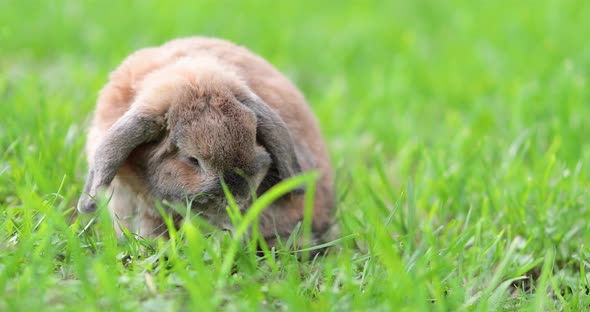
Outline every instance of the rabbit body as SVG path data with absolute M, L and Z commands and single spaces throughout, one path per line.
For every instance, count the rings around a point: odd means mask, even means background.
M 200 214 L 218 227 L 232 228 L 225 209 L 226 202 L 220 184 L 222 176 L 239 195 L 235 197 L 241 209 L 246 210 L 252 198 L 247 194 L 255 191 L 259 196 L 282 179 L 299 172 L 317 169 L 320 173 L 314 196 L 312 230 L 317 238 L 327 231 L 331 222 L 334 203 L 333 180 L 330 159 L 317 121 L 301 92 L 282 74 L 266 61 L 245 48 L 221 39 L 193 37 L 172 40 L 160 46 L 141 49 L 127 57 L 111 75 L 109 81 L 100 92 L 92 125 L 88 135 L 86 149 L 89 171 L 85 192 L 93 196 L 101 188 L 112 196 L 108 206 L 115 223 L 115 228 L 121 236 L 121 226 L 141 236 L 167 235 L 167 228 L 155 203 L 159 201 L 192 205 L 193 211 Z M 259 221 L 260 233 L 272 244 L 276 235 L 287 237 L 304 215 L 304 196 L 303 192 L 293 192 L 276 201 L 261 214 Z M 78 206 L 79 211 L 91 211 L 96 208 L 83 195 Z M 246 173 L 247 180 L 233 173 L 233 168 Z M 178 226 L 184 214 L 173 213 Z

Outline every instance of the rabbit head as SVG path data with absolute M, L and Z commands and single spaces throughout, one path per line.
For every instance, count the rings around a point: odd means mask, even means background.
M 234 73 L 212 59 L 180 59 L 145 76 L 135 87 L 135 96 L 130 108 L 110 127 L 99 144 L 90 163 L 86 184 L 77 208 L 81 212 L 93 212 L 96 208 L 94 197 L 109 185 L 123 164 L 130 163 L 150 194 L 159 199 L 184 202 L 189 198 L 197 209 L 225 208 L 225 197 L 222 185 L 223 180 L 239 205 L 248 202 L 252 194 L 263 185 L 271 185 L 301 172 L 294 148 L 293 139 L 283 120 Z

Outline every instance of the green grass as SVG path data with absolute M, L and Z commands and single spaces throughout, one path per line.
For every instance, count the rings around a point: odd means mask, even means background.
M 89 310 L 194 311 L 218 309 L 229 310 L 351 311 L 356 310 L 429 311 L 552 310 L 579 311 L 589 309 L 590 229 L 590 5 L 585 1 L 352 1 L 183 1 L 27 1 L 5 0 L 0 1 L 0 295 L 0 311 Z M 277 66 L 301 87 L 319 118 L 337 171 L 339 241 L 329 255 L 302 263 L 284 247 L 273 257 L 255 257 L 250 243 L 238 245 L 239 237 L 210 229 L 197 219 L 178 230 L 170 241 L 116 240 L 105 208 L 95 216 L 70 217 L 85 179 L 84 137 L 97 92 L 106 81 L 108 72 L 133 50 L 191 34 L 218 36 L 247 46 Z

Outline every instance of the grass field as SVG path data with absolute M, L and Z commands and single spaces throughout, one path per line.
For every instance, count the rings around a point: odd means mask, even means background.
M 0 311 L 92 310 L 125 311 L 287 310 L 292 311 L 439 311 L 548 310 L 579 311 L 590 309 L 590 248 L 590 5 L 585 1 L 297 1 L 30 1 L 0 0 Z M 170 241 L 116 240 L 104 208 L 95 216 L 70 217 L 85 178 L 86 164 L 82 151 L 89 119 L 98 90 L 106 81 L 108 72 L 135 49 L 194 34 L 222 37 L 247 46 L 273 63 L 300 87 L 320 119 L 337 174 L 339 239 L 328 256 L 301 263 L 285 248 L 277 250 L 277 257 L 256 258 L 250 244 L 242 245 L 228 233 L 210 232 L 201 222 L 186 224 Z

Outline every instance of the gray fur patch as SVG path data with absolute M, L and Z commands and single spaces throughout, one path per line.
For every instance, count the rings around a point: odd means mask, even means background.
M 98 147 L 95 156 L 93 167 L 89 169 L 89 172 L 85 186 L 77 207 L 80 212 L 89 213 L 96 211 L 96 204 L 94 200 L 98 193 L 99 189 L 107 187 L 112 181 L 121 166 L 133 150 L 142 143 L 157 139 L 161 135 L 164 124 L 163 118 L 153 117 L 130 110 L 118 120 L 113 125 L 107 132 L 104 138 Z

